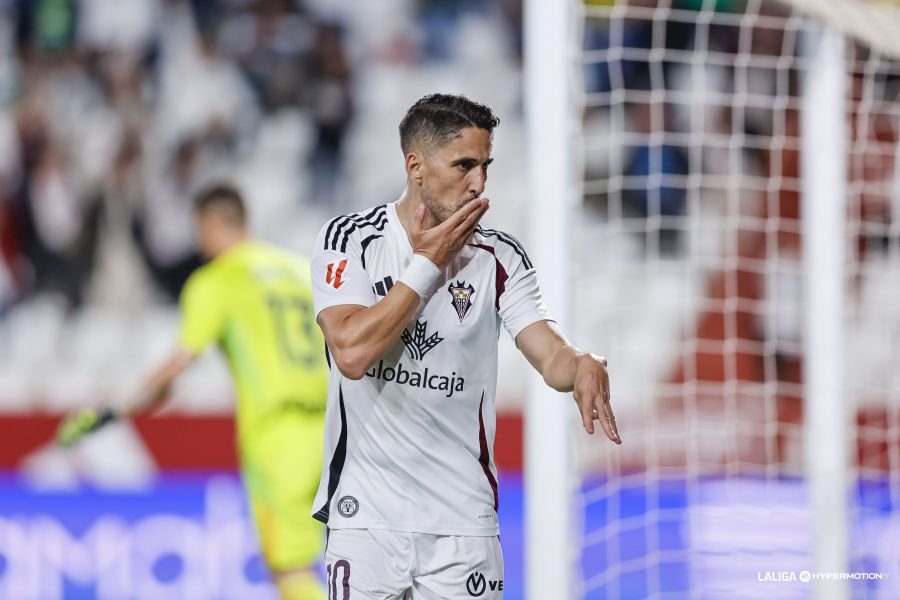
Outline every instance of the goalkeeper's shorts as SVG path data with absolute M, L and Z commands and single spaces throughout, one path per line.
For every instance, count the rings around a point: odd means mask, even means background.
M 263 556 L 272 572 L 289 571 L 313 566 L 322 556 L 324 541 L 324 526 L 310 516 L 321 473 L 324 425 L 322 416 L 284 412 L 261 432 L 242 440 L 243 475 L 258 533 Z

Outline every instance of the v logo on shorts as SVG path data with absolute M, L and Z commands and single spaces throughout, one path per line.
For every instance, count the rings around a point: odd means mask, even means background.
M 476 571 L 469 575 L 466 581 L 466 589 L 470 596 L 476 597 L 480 597 L 486 592 L 488 588 L 492 591 L 503 591 L 503 580 L 486 580 L 484 574 Z
M 467 580 L 466 585 L 467 590 L 470 595 L 476 597 L 483 595 L 486 589 L 486 583 L 484 575 L 475 571 L 474 573 L 470 574 Z
M 341 259 L 343 260 L 331 262 L 327 265 L 326 278 L 326 283 L 338 290 L 343 285 L 344 281 L 342 275 L 347 265 L 348 259 Z

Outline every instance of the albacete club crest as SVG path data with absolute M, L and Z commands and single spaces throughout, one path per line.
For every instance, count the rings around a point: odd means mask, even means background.
M 475 292 L 473 285 L 457 281 L 455 285 L 451 283 L 448 288 L 452 298 L 452 304 L 456 311 L 461 323 L 472 304 L 471 299 Z

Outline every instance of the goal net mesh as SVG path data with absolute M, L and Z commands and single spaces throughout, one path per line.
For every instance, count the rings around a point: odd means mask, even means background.
M 578 15 L 581 130 L 577 153 L 582 192 L 571 221 L 574 341 L 609 357 L 613 399 L 624 446 L 576 432 L 578 547 L 575 562 L 577 598 L 809 597 L 812 587 L 800 579 L 813 565 L 814 534 L 804 471 L 803 411 L 804 314 L 800 176 L 802 87 L 809 63 L 804 44 L 812 28 L 842 25 L 822 20 L 833 0 L 782 3 L 769 0 L 575 0 Z M 865 20 L 856 19 L 845 46 L 848 127 L 845 307 L 846 402 L 849 408 L 852 496 L 849 527 L 851 586 L 853 598 L 893 598 L 900 573 L 900 151 L 900 62 L 865 39 Z M 799 4 L 819 4 L 820 12 L 803 9 Z

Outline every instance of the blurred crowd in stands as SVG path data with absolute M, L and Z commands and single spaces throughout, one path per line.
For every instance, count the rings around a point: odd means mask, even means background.
M 603 151 L 586 156 L 587 180 L 605 182 L 611 177 L 622 176 L 622 187 L 605 185 L 586 195 L 604 211 L 609 211 L 609 191 L 619 193 L 613 212 L 643 221 L 652 216 L 661 224 L 653 229 L 654 249 L 667 256 L 683 253 L 683 220 L 691 199 L 722 192 L 727 184 L 709 182 L 740 179 L 741 214 L 779 218 L 795 230 L 783 231 L 778 244 L 792 254 L 798 252 L 800 111 L 803 79 L 798 64 L 803 58 L 802 40 L 804 31 L 800 16 L 783 3 L 750 0 L 585 0 L 589 15 L 585 22 L 584 51 L 602 53 L 602 60 L 586 60 L 585 89 L 588 95 L 586 122 L 606 121 L 605 128 L 623 130 L 625 136 L 613 135 Z M 862 147 L 854 150 L 861 161 L 878 164 L 864 176 L 872 182 L 892 179 L 893 165 L 878 144 L 891 144 L 896 136 L 889 118 L 877 103 L 897 101 L 900 79 L 886 62 L 877 87 L 863 91 L 863 72 L 852 73 L 851 110 L 855 115 L 861 101 L 876 104 L 867 107 L 872 124 L 852 133 Z M 858 210 L 861 219 L 883 221 L 888 205 L 887 196 L 864 198 Z M 863 44 L 852 47 L 858 61 L 868 55 Z M 618 19 L 609 21 L 613 5 L 620 7 Z M 863 177 L 855 170 L 850 173 L 851 181 Z M 867 243 L 884 244 L 877 240 L 863 240 Z M 768 201 L 759 192 L 773 196 Z
M 172 302 L 188 274 L 200 263 L 193 241 L 190 198 L 198 188 L 252 160 L 261 130 L 287 113 L 303 115 L 301 155 L 282 158 L 299 176 L 283 184 L 295 205 L 335 213 L 349 209 L 345 191 L 348 138 L 381 149 L 367 138 L 385 136 L 386 127 L 364 128 L 375 97 L 410 73 L 420 73 L 407 92 L 428 93 L 457 61 L 464 77 L 497 80 L 484 52 L 508 54 L 505 69 L 517 71 L 522 59 L 522 0 L 383 0 L 375 4 L 347 0 L 0 0 L 0 315 L 16 302 L 44 293 L 62 297 L 71 309 L 88 302 L 130 306 L 146 300 Z M 629 223 L 647 257 L 684 257 L 690 212 L 705 209 L 723 217 L 737 205 L 740 216 L 778 220 L 777 251 L 795 265 L 799 254 L 799 76 L 790 57 L 800 54 L 798 24 L 780 3 L 742 0 L 629 0 L 617 19 L 609 20 L 613 0 L 584 0 L 587 13 L 582 37 L 585 63 L 585 200 L 602 220 Z M 767 252 L 769 232 L 735 231 L 756 254 Z M 858 211 L 863 221 L 885 213 L 886 200 L 869 194 Z M 461 41 L 459 31 L 473 16 L 491 24 Z M 486 35 L 502 39 L 500 45 L 479 47 L 461 61 L 459 53 Z M 865 177 L 886 180 L 893 176 L 893 154 L 884 154 L 879 172 Z M 866 135 L 890 145 L 890 128 L 874 123 Z M 373 82 L 374 64 L 400 67 L 376 72 L 388 83 Z M 495 178 L 491 193 L 503 195 L 502 182 Z M 389 200 L 380 192 L 366 204 Z M 504 118 L 504 133 L 518 123 Z
M 778 380 L 800 382 L 803 319 L 801 237 L 801 108 L 803 104 L 804 20 L 784 3 L 752 0 L 584 0 L 589 12 L 585 25 L 586 157 L 585 200 L 604 219 L 617 223 L 633 237 L 640 256 L 676 260 L 691 256 L 709 270 L 704 281 L 704 297 L 759 309 L 746 310 L 717 306 L 699 315 L 697 329 L 700 338 L 717 340 L 729 335 L 774 349 Z M 856 283 L 863 261 L 890 248 L 891 202 L 895 192 L 898 131 L 895 107 L 900 95 L 900 76 L 893 62 L 873 60 L 865 44 L 850 43 L 848 49 L 849 80 L 848 231 L 855 236 L 851 272 Z M 770 375 L 760 352 L 736 368 L 740 379 L 764 382 Z M 729 375 L 727 358 L 717 362 L 701 355 L 694 360 L 706 370 L 698 378 L 723 382 Z M 729 319 L 736 323 L 728 334 Z
M 796 138 L 796 131 L 786 131 L 780 120 L 784 108 L 776 103 L 778 98 L 798 97 L 798 73 L 790 67 L 799 50 L 799 35 L 784 28 L 790 11 L 777 3 L 761 3 L 742 0 L 673 0 L 664 4 L 679 12 L 667 19 L 660 15 L 658 0 L 632 0 L 632 14 L 610 26 L 607 19 L 587 19 L 585 50 L 606 51 L 609 59 L 590 65 L 586 73 L 586 92 L 598 95 L 587 111 L 608 114 L 628 133 L 622 141 L 625 151 L 588 162 L 589 180 L 621 174 L 624 182 L 617 208 L 626 219 L 656 217 L 662 224 L 650 234 L 658 236 L 653 245 L 664 255 L 679 254 L 683 248 L 681 218 L 687 213 L 689 176 L 693 174 L 696 193 L 700 175 L 724 175 L 761 176 L 768 169 L 772 143 L 782 141 L 785 134 Z M 587 6 L 611 6 L 613 0 L 587 0 Z M 599 193 L 592 198 L 605 206 L 608 199 Z M 694 59 L 698 51 L 709 59 L 699 63 Z M 698 19 L 697 11 L 705 11 L 706 18 Z
M 9 51 L 1 72 L 4 110 L 0 115 L 0 184 L 7 301 L 23 293 L 52 292 L 62 294 L 73 308 L 81 305 L 91 281 L 104 277 L 127 278 L 118 285 L 124 287 L 135 262 L 126 260 L 124 269 L 98 261 L 103 245 L 118 242 L 117 250 L 132 250 L 164 296 L 175 298 L 184 280 L 199 263 L 193 239 L 190 198 L 198 188 L 218 176 L 227 176 L 233 161 L 250 150 L 261 118 L 285 107 L 297 107 L 309 112 L 315 124 L 315 143 L 309 158 L 316 176 L 313 198 L 326 203 L 339 173 L 341 141 L 352 119 L 351 71 L 343 43 L 341 24 L 320 19 L 288 1 L 232 2 L 124 2 L 42 0 L 4 5 L 2 40 Z
M 44 293 L 62 296 L 70 309 L 113 296 L 126 303 L 137 294 L 163 301 L 175 300 L 186 277 L 200 262 L 193 239 L 190 199 L 196 190 L 217 177 L 229 177 L 236 163 L 253 153 L 259 128 L 274 115 L 294 111 L 310 123 L 305 157 L 295 168 L 303 172 L 301 189 L 291 190 L 299 204 L 339 211 L 345 140 L 362 105 L 354 84 L 354 73 L 375 59 L 417 65 L 453 60 L 452 36 L 462 14 L 483 13 L 509 32 L 510 53 L 521 55 L 521 0 L 401 0 L 385 2 L 412 25 L 387 34 L 389 41 L 374 49 L 361 42 L 377 24 L 347 18 L 364 9 L 351 0 L 0 0 L 0 314 L 20 300 Z

